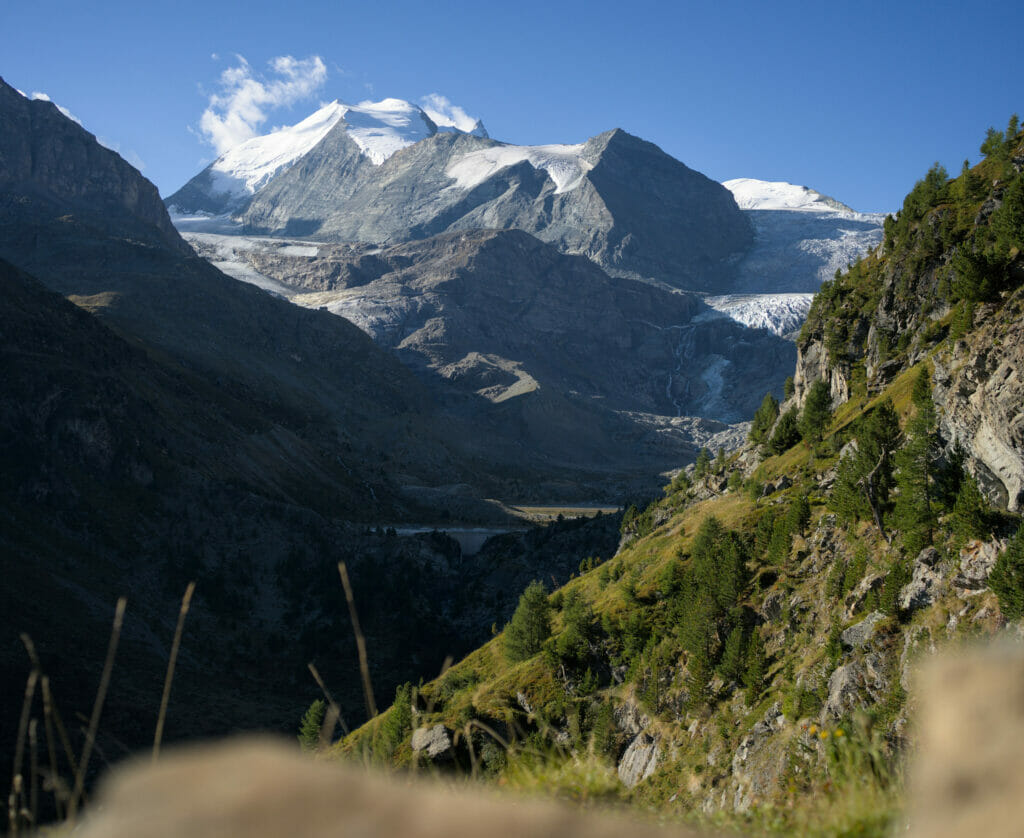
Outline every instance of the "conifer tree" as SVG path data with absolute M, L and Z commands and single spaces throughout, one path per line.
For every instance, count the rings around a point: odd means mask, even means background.
M 791 408 L 780 416 L 768 444 L 769 450 L 774 454 L 779 455 L 788 450 L 800 440 L 799 423 L 796 408 Z
M 506 655 L 511 662 L 517 662 L 528 658 L 539 652 L 550 635 L 550 608 L 545 588 L 542 582 L 534 581 L 529 584 L 521 596 L 515 612 L 506 629 L 504 642 Z
M 953 510 L 953 530 L 958 543 L 962 544 L 972 539 L 985 538 L 990 532 L 990 514 L 988 504 L 978 487 L 976 480 L 969 474 L 964 474 Z
M 710 469 L 711 461 L 710 452 L 706 447 L 702 447 L 698 453 L 694 469 L 694 477 L 699 479 L 707 474 Z
M 325 716 L 326 704 L 322 699 L 316 699 L 309 707 L 301 720 L 298 738 L 300 747 L 303 751 L 310 752 L 317 750 L 319 745 L 320 731 Z
M 812 385 L 807 395 L 800 421 L 800 428 L 801 434 L 805 440 L 812 444 L 820 442 L 832 417 L 831 398 L 828 387 L 823 380 L 818 379 Z
M 1003 616 L 1009 620 L 1016 620 L 1024 616 L 1024 525 L 1018 529 L 1005 551 L 998 557 L 989 579 L 989 585 L 997 595 Z
M 916 411 L 907 426 L 907 443 L 897 456 L 898 470 L 897 481 L 900 492 L 894 512 L 897 524 L 902 531 L 904 547 L 914 556 L 923 548 L 931 543 L 937 516 L 933 499 L 933 480 L 938 449 L 935 408 L 931 396 L 930 374 L 923 368 L 914 383 L 912 398 Z
M 748 437 L 751 442 L 758 443 L 764 442 L 767 435 L 778 416 L 779 410 L 779 404 L 770 392 L 765 394 L 761 404 L 754 415 Z
M 765 677 L 767 672 L 767 658 L 763 641 L 759 632 L 755 630 L 751 636 L 747 653 L 746 666 L 744 674 L 744 686 L 746 687 L 745 700 L 748 706 L 753 705 L 760 696 L 764 688 Z
M 726 641 L 719 666 L 719 672 L 724 681 L 740 681 L 745 670 L 746 660 L 746 648 L 744 632 L 742 626 L 736 626 L 730 633 Z
M 880 521 L 887 510 L 893 482 L 893 456 L 899 443 L 900 433 L 898 418 L 890 400 L 886 399 L 861 421 L 855 432 L 857 446 L 855 452 L 844 456 L 837 469 L 837 476 L 829 502 L 830 507 L 838 513 L 841 520 L 847 523 L 872 517 L 877 513 Z

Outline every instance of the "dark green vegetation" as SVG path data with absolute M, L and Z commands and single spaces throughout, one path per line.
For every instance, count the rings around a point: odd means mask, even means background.
M 725 823 L 807 834 L 887 834 L 898 817 L 908 733 L 908 684 L 915 657 L 935 643 L 996 633 L 1024 613 L 1024 530 L 1017 515 L 1000 508 L 991 475 L 981 487 L 982 456 L 944 433 L 969 426 L 937 392 L 958 371 L 948 358 L 1001 327 L 1005 352 L 1020 344 L 1011 329 L 1024 293 L 1019 251 L 1024 233 L 1014 207 L 1024 164 L 1020 135 L 988 141 L 989 157 L 951 182 L 935 170 L 912 191 L 903 210 L 887 226 L 886 246 L 827 285 L 801 340 L 802 358 L 826 358 L 821 376 L 798 368 L 792 399 L 780 406 L 767 396 L 756 414 L 747 449 L 724 458 L 702 451 L 694 468 L 675 477 L 660 500 L 628 509 L 623 524 L 626 547 L 543 599 L 539 585 L 523 596 L 522 613 L 500 636 L 413 693 L 413 728 L 443 725 L 453 736 L 450 766 L 526 789 L 545 785 L 576 800 L 611 794 L 682 817 L 717 811 Z M 982 291 L 968 292 L 957 254 L 969 254 L 986 264 Z M 343 740 L 339 754 L 372 753 L 375 721 Z M 427 757 L 404 745 L 392 752 L 395 765 Z M 958 333 L 952 326 L 972 302 L 976 316 Z M 518 620 L 537 629 L 526 644 Z M 502 753 L 480 762 L 485 747 Z
M 472 436 L 463 421 L 447 415 L 421 381 L 349 322 L 324 312 L 301 309 L 227 277 L 196 257 L 176 234 L 151 183 L 47 102 L 27 100 L 0 81 L 0 428 L 0 613 L 2 617 L 0 717 L 18 720 L 29 661 L 18 634 L 31 635 L 77 751 L 83 734 L 74 720 L 92 707 L 116 599 L 127 593 L 128 609 L 96 749 L 111 760 L 152 740 L 178 604 L 188 581 L 197 581 L 166 721 L 166 740 L 254 728 L 294 732 L 296 721 L 319 691 L 305 665 L 315 660 L 347 718 L 363 711 L 355 644 L 336 566 L 345 560 L 359 599 L 375 683 L 388 697 L 399 684 L 438 673 L 447 654 L 462 655 L 489 637 L 492 622 L 508 619 L 523 585 L 542 573 L 563 584 L 587 557 L 611 555 L 618 541 L 618 520 L 570 521 L 496 540 L 479 564 L 464 559 L 456 542 L 436 532 L 402 539 L 363 522 L 510 520 L 503 511 L 457 492 L 408 490 L 471 481 L 500 490 L 511 471 L 459 446 Z M 544 484 L 516 449 L 516 475 L 527 487 Z M 0 725 L 0 753 L 12 753 L 17 722 Z M 42 718 L 37 690 L 31 715 Z

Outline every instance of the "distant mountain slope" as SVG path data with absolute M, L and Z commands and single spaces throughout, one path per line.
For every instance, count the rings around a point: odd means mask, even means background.
M 737 275 L 729 290 L 734 293 L 814 293 L 819 286 L 865 254 L 880 242 L 884 214 L 856 212 L 838 201 L 806 187 L 782 182 L 769 182 L 752 179 L 735 179 L 724 182 L 752 223 L 755 233 L 754 245 L 737 264 Z
M 726 189 L 665 154 L 657 146 L 615 129 L 577 145 L 514 146 L 489 139 L 481 128 L 471 133 L 417 126 L 414 108 L 397 100 L 385 100 L 388 115 L 406 114 L 409 124 L 361 133 L 352 112 L 340 113 L 347 106 L 331 105 L 293 128 L 250 141 L 226 154 L 166 200 L 177 215 L 230 213 L 238 217 L 243 232 L 369 243 L 395 243 L 463 229 L 522 229 L 570 254 L 585 255 L 615 275 L 658 280 L 675 287 L 694 288 L 713 284 L 729 273 L 724 261 L 750 246 L 751 228 Z M 377 120 L 378 111 L 362 117 Z
M 697 416 L 728 423 L 755 407 L 765 391 L 776 387 L 794 358 L 791 346 L 769 333 L 751 330 L 724 318 L 716 320 L 697 296 L 610 276 L 584 257 L 568 256 L 520 231 L 468 231 L 382 248 L 322 244 L 309 246 L 262 240 L 187 234 L 201 252 L 223 262 L 224 268 L 252 281 L 275 284 L 297 304 L 325 308 L 356 323 L 381 345 L 392 349 L 413 369 L 425 369 L 456 390 L 481 396 L 512 411 L 519 402 L 548 399 L 555 393 L 600 411 L 650 413 L 668 417 Z M 572 431 L 581 442 L 588 435 L 579 429 Z M 633 456 L 644 456 L 638 445 Z

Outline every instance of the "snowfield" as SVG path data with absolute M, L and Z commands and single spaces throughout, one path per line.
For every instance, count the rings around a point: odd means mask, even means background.
M 569 145 L 552 144 L 536 146 L 501 145 L 468 153 L 448 166 L 445 172 L 456 181 L 452 188 L 471 189 L 480 184 L 502 169 L 527 161 L 533 168 L 545 170 L 556 186 L 556 194 L 567 192 L 579 186 L 586 173 L 592 168 L 592 164 L 581 157 L 585 144 Z
M 783 182 L 770 182 L 751 179 L 737 179 L 724 182 L 752 223 L 755 234 L 754 246 L 739 263 L 734 291 L 758 294 L 811 293 L 817 291 L 823 281 L 833 278 L 836 270 L 843 270 L 881 242 L 884 213 L 860 213 L 837 201 L 808 188 Z
M 772 182 L 746 178 L 740 178 L 726 181 L 721 184 L 732 192 L 740 209 L 815 211 L 856 213 L 850 207 L 805 186 L 794 185 L 787 182 Z

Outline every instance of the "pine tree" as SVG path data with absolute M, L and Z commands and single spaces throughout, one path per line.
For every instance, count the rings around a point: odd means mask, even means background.
M 823 380 L 818 379 L 812 385 L 807 395 L 800 421 L 800 431 L 805 440 L 813 444 L 820 442 L 832 418 L 831 398 L 828 387 Z
M 789 399 L 795 394 L 795 384 L 793 376 L 789 376 L 785 379 L 784 386 L 784 401 Z
M 309 707 L 301 720 L 298 739 L 301 750 L 308 752 L 316 751 L 319 746 L 320 732 L 326 712 L 326 703 L 321 699 L 316 699 Z
M 791 408 L 780 416 L 768 444 L 769 449 L 774 455 L 779 455 L 788 450 L 801 439 L 796 408 Z
M 1024 616 L 1024 525 L 1018 530 L 1005 551 L 997 559 L 989 580 L 990 587 L 997 595 L 1003 616 L 1009 620 L 1016 620 Z
M 969 474 L 965 474 L 961 481 L 960 489 L 957 495 L 953 510 L 953 531 L 958 542 L 962 544 L 972 539 L 980 539 L 986 537 L 990 530 L 990 514 L 988 504 L 978 487 L 976 480 Z
M 706 475 L 710 469 L 711 461 L 710 452 L 706 447 L 702 447 L 698 453 L 693 473 L 695 478 L 700 478 Z
M 879 608 L 885 615 L 895 615 L 898 611 L 898 603 L 900 590 L 910 581 L 910 571 L 907 563 L 904 559 L 897 558 L 890 569 L 884 580 L 879 599 Z
M 745 669 L 746 657 L 746 651 L 745 634 L 741 626 L 736 626 L 729 635 L 726 641 L 719 665 L 719 672 L 724 681 L 740 681 Z
M 779 410 L 779 404 L 770 392 L 765 394 L 761 404 L 754 415 L 748 437 L 751 442 L 758 443 L 764 442 L 767 434 L 778 416 Z
M 695 710 L 707 703 L 711 695 L 709 684 L 713 673 L 708 649 L 706 644 L 701 644 L 689 654 L 687 661 L 687 672 L 686 685 L 689 695 L 687 704 L 689 709 Z
M 752 634 L 748 648 L 745 671 L 743 680 L 746 688 L 745 701 L 748 706 L 754 705 L 765 687 L 765 678 L 767 671 L 767 658 L 763 641 L 759 633 L 755 630 Z
M 380 726 L 378 746 L 383 756 L 389 757 L 412 728 L 412 686 L 407 682 L 396 688 L 395 698 L 392 706 L 387 712 Z
M 897 456 L 898 470 L 897 481 L 900 491 L 895 510 L 896 523 L 902 531 L 904 547 L 912 556 L 931 543 L 937 517 L 933 497 L 933 480 L 938 449 L 935 408 L 931 396 L 930 376 L 927 369 L 922 369 L 915 382 L 912 393 L 912 399 L 916 412 L 907 425 L 907 443 Z
M 877 513 L 878 520 L 882 520 L 887 509 L 893 482 L 893 455 L 898 445 L 900 434 L 898 418 L 891 402 L 887 398 L 859 423 L 855 431 L 857 447 L 855 452 L 844 457 L 838 466 L 836 479 L 829 502 L 830 507 L 836 511 L 844 523 L 871 518 Z
M 808 497 L 802 494 L 797 496 L 791 505 L 787 513 L 787 523 L 791 533 L 803 536 L 810 521 L 811 512 Z
M 524 660 L 539 652 L 551 633 L 550 622 L 550 608 L 545 588 L 542 582 L 534 581 L 528 585 L 521 597 L 511 620 L 506 628 L 504 641 L 506 657 L 512 662 Z

